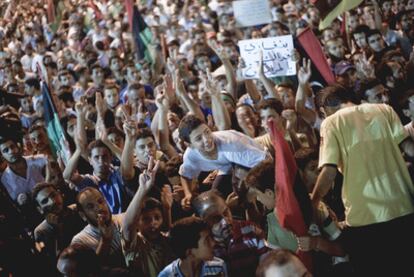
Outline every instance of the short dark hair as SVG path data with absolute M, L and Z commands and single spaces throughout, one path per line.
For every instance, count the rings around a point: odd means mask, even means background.
M 38 79 L 36 78 L 28 78 L 25 82 L 25 84 L 29 86 L 29 87 L 33 87 L 37 90 L 41 89 L 40 88 L 40 83 Z
M 155 141 L 154 135 L 153 134 L 151 130 L 147 127 L 146 128 L 142 128 L 138 129 L 136 137 L 136 141 L 139 141 L 137 140 L 145 138 L 149 137 L 153 139 Z
M 264 160 L 249 170 L 248 174 L 245 178 L 245 184 L 249 187 L 254 187 L 264 193 L 267 188 L 274 192 L 275 174 L 275 166 L 273 161 L 269 160 Z
M 393 62 L 391 61 L 389 61 L 383 60 L 377 67 L 375 71 L 375 74 L 380 81 L 384 84 L 386 83 L 386 79 L 387 77 L 391 77 L 393 76 L 393 72 L 392 68 L 388 65 L 389 62 Z
M 267 98 L 269 99 L 265 99 L 259 102 L 258 106 L 258 110 L 269 109 L 269 108 L 275 110 L 280 116 L 283 110 L 283 105 L 281 101 L 275 98 Z
M 344 87 L 338 84 L 334 84 L 328 86 L 324 88 L 320 91 L 320 106 L 323 107 L 335 107 L 345 103 L 350 102 L 355 103 L 355 101 L 354 97 L 350 91 L 349 91 Z
M 370 78 L 362 80 L 356 92 L 356 95 L 359 101 L 366 100 L 366 91 L 371 89 L 377 86 L 382 84 L 379 79 L 375 78 Z
M 45 182 L 40 182 L 42 183 L 37 183 L 32 190 L 32 198 L 36 203 L 37 204 L 36 198 L 39 192 L 46 188 L 50 188 L 48 187 L 55 189 L 57 191 L 59 191 L 57 187 L 54 184 Z
M 59 254 L 59 259 L 64 259 L 72 261 L 76 264 L 75 271 L 77 274 L 77 276 L 88 276 L 91 274 L 95 275 L 100 273 L 101 264 L 96 252 L 92 249 L 79 244 L 72 244 L 65 249 Z
M 87 192 L 92 191 L 96 191 L 102 194 L 97 188 L 91 186 L 83 188 L 81 191 L 80 190 L 76 196 L 75 201 L 76 206 L 77 210 L 83 212 L 83 208 L 82 205 L 79 200 L 82 195 Z
M 34 132 L 34 131 L 38 131 L 42 130 L 46 132 L 46 130 L 44 126 L 40 125 L 32 125 L 28 131 L 28 134 L 30 134 Z
M 367 43 L 369 38 L 370 37 L 377 34 L 381 36 L 382 38 L 382 34 L 380 30 L 376 29 L 370 29 L 366 34 Z
M 178 257 L 182 259 L 186 258 L 188 249 L 198 248 L 198 242 L 201 236 L 200 235 L 202 231 L 210 231 L 209 227 L 204 221 L 197 217 L 186 217 L 175 222 L 173 226 L 170 231 L 171 245 L 173 250 Z
M 145 87 L 141 84 L 136 82 L 137 83 L 134 83 L 128 86 L 128 91 L 133 90 L 139 90 Z
M 112 153 L 110 149 L 102 140 L 98 139 L 93 141 L 89 144 L 87 150 L 88 148 L 88 156 L 90 157 L 94 148 L 106 148 L 112 156 Z
M 182 140 L 188 143 L 191 143 L 190 139 L 190 135 L 192 131 L 204 123 L 203 121 L 194 115 L 186 115 L 181 121 L 178 128 L 179 136 Z
M 180 167 L 183 163 L 183 159 L 181 155 L 176 155 L 168 160 L 165 165 L 165 175 L 168 177 L 172 177 L 179 176 L 179 169 Z
M 366 35 L 370 30 L 370 28 L 366 25 L 358 25 L 351 33 L 351 37 L 352 39 L 355 34 L 364 33 Z
M 149 197 L 145 199 L 142 205 L 141 212 L 141 214 L 145 212 L 147 212 L 151 210 L 157 209 L 161 211 L 162 214 L 163 210 L 163 206 L 162 203 L 158 200 L 152 197 Z

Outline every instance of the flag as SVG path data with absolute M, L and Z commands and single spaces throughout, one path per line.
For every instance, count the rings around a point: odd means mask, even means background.
M 311 28 L 307 27 L 306 29 L 297 36 L 297 38 L 302 47 L 305 51 L 311 60 L 313 64 L 328 84 L 332 84 L 335 83 L 335 78 L 331 69 L 326 59 L 324 52 L 320 43 L 318 39 L 313 32 Z
M 97 6 L 94 2 L 93 0 L 89 0 L 88 5 L 93 9 L 95 16 L 95 17 L 97 20 L 101 20 L 103 17 L 103 16 L 101 12 Z
M 65 134 L 61 125 L 58 113 L 54 104 L 53 98 L 47 85 L 43 80 L 42 82 L 42 93 L 44 112 L 44 118 L 48 137 L 50 142 L 50 146 L 53 154 L 55 158 L 60 157 L 65 165 L 66 165 L 71 155 L 68 143 L 66 139 Z
M 56 33 L 60 25 L 62 18 L 63 11 L 65 7 L 63 1 L 57 0 L 47 0 L 47 16 L 48 22 L 53 33 Z
M 273 121 L 269 122 L 273 144 L 275 151 L 275 190 L 276 200 L 275 210 L 276 216 L 281 226 L 285 229 L 289 230 L 297 236 L 308 236 L 308 226 L 305 222 L 305 218 L 301 208 L 303 202 L 299 203 L 294 188 L 298 179 L 298 169 L 293 155 L 287 142 L 284 138 L 283 133 L 277 129 Z M 311 253 L 299 251 L 298 256 L 307 268 L 312 272 L 312 262 Z
M 137 55 L 139 60 L 144 59 L 149 63 L 153 65 L 154 59 L 153 55 L 150 50 L 152 40 L 153 40 L 151 31 L 145 22 L 137 7 L 133 4 L 132 0 L 125 0 L 125 8 L 127 12 L 131 31 L 136 49 Z
M 333 20 L 343 13 L 356 7 L 364 1 L 362 0 L 311 0 L 311 2 L 320 12 L 321 20 L 319 25 L 319 29 L 322 30 L 330 26 Z

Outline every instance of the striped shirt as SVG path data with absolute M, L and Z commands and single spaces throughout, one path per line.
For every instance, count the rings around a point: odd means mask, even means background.
M 200 275 L 200 277 L 209 276 L 225 277 L 230 276 L 227 274 L 227 270 L 226 265 L 224 261 L 214 256 L 213 260 L 209 261 L 203 263 Z M 166 268 L 165 266 L 164 270 L 159 273 L 158 277 L 185 277 L 185 276 L 181 271 L 179 267 L 179 265 L 180 259 L 178 259 L 169 264 Z

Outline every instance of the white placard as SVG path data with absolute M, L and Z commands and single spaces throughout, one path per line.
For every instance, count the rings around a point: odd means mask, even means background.
M 253 79 L 258 78 L 258 67 L 260 60 L 260 53 L 263 52 L 263 64 L 264 72 L 266 77 L 285 76 L 296 75 L 296 65 L 292 57 L 294 53 L 293 39 L 291 35 L 287 35 L 285 36 L 281 36 L 268 38 L 244 40 L 239 41 L 238 45 L 240 49 L 240 53 L 246 65 L 242 71 L 243 77 L 246 79 Z
M 234 16 L 236 20 L 236 26 L 241 27 L 245 27 L 266 24 L 271 23 L 272 19 L 271 11 L 269 5 L 269 0 L 242 0 L 240 1 L 233 1 L 233 8 Z

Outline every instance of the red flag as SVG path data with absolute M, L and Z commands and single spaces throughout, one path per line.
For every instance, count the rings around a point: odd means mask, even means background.
M 311 28 L 307 27 L 306 29 L 297 36 L 299 42 L 310 58 L 322 76 L 329 85 L 335 83 L 335 78 L 325 56 L 320 43 L 318 39 L 313 32 Z
M 132 31 L 133 17 L 133 7 L 134 5 L 132 0 L 125 0 L 125 8 L 127 13 L 129 25 L 130 27 L 130 31 Z
M 55 9 L 54 0 L 47 0 L 47 14 L 48 22 L 50 23 L 54 23 L 55 21 Z
M 293 189 L 296 180 L 297 168 L 296 162 L 288 144 L 284 138 L 283 133 L 276 128 L 274 122 L 270 121 L 269 123 L 275 152 L 275 177 L 276 213 L 277 218 L 281 226 L 295 234 L 297 236 L 308 236 L 308 227 L 305 222 L 303 215 Z M 298 256 L 307 268 L 312 272 L 312 261 L 311 254 L 307 252 L 298 251 Z
M 94 11 L 95 16 L 97 20 L 101 20 L 103 17 L 102 13 L 101 12 L 94 2 L 93 0 L 89 0 L 88 4 Z

